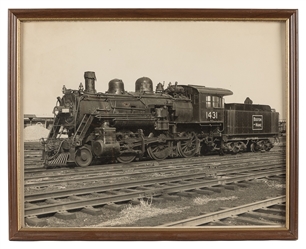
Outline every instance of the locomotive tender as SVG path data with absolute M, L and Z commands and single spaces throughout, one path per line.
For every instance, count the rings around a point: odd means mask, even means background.
M 42 141 L 44 146 L 43 155 L 45 166 L 62 166 L 72 163 L 84 167 L 89 165 L 94 161 L 118 161 L 124 163 L 128 163 L 138 158 L 149 157 L 155 160 L 162 160 L 168 157 L 190 157 L 216 151 L 220 153 L 237 153 L 243 151 L 269 151 L 273 146 L 273 139 L 278 136 L 278 124 L 279 114 L 266 105 L 254 105 L 248 97 L 244 104 L 233 103 L 228 105 L 224 103 L 224 96 L 233 94 L 231 90 L 192 85 L 170 85 L 165 90 L 163 85 L 159 82 L 154 93 L 152 79 L 145 77 L 139 78 L 135 84 L 135 92 L 126 92 L 122 80 L 114 79 L 109 82 L 109 89 L 106 93 L 97 92 L 95 88 L 96 77 L 94 72 L 84 72 L 85 90 L 81 82 L 78 90 L 74 90 L 63 88 L 63 98 L 57 97 L 58 101 L 53 111 L 55 116 L 53 126 L 47 139 Z

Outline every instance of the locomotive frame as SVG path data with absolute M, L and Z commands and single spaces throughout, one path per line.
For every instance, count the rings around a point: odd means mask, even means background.
M 298 99 L 297 34 L 297 10 L 191 10 L 173 10 L 169 9 L 157 10 L 97 10 L 63 10 L 56 12 L 49 10 L 32 10 L 9 10 L 9 119 L 9 186 L 10 228 L 9 232 L 10 240 L 78 240 L 81 233 L 83 240 L 178 240 L 224 240 L 251 239 L 283 239 L 292 240 L 297 239 L 298 231 L 298 212 L 297 207 L 298 199 L 298 118 Z M 22 226 L 21 216 L 22 204 L 22 162 L 20 150 L 22 141 L 20 137 L 20 102 L 21 88 L 19 79 L 20 75 L 18 61 L 20 40 L 19 33 L 19 22 L 30 20 L 34 21 L 63 19 L 68 20 L 84 20 L 90 18 L 102 20 L 118 19 L 153 20 L 161 20 L 168 19 L 184 21 L 197 20 L 256 20 L 272 20 L 277 21 L 281 20 L 287 22 L 287 38 L 289 59 L 288 60 L 288 113 L 287 136 L 287 171 L 288 175 L 287 192 L 287 200 L 290 204 L 288 211 L 286 228 L 282 229 L 265 228 L 261 229 L 240 228 L 220 229 L 161 229 L 101 229 L 97 230 L 83 229 L 27 229 Z

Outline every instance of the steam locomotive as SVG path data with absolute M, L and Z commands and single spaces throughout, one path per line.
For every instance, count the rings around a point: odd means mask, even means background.
M 94 72 L 84 72 L 85 90 L 81 82 L 78 90 L 67 89 L 63 87 L 63 98 L 57 97 L 57 104 L 54 108 L 54 123 L 47 139 L 42 141 L 44 147 L 43 152 L 43 159 L 46 167 L 73 164 L 83 167 L 89 166 L 93 161 L 114 161 L 127 163 L 147 157 L 157 160 L 162 160 L 168 157 L 182 157 L 186 158 L 217 151 L 221 156 L 225 153 L 236 153 L 244 151 L 269 151 L 273 146 L 273 141 L 278 135 L 278 128 L 279 114 L 267 105 L 256 105 L 248 97 L 244 104 L 235 103 L 225 104 L 223 97 L 234 94 L 230 90 L 193 85 L 187 85 L 169 84 L 165 90 L 164 84 L 158 83 L 154 93 L 152 80 L 147 77 L 139 78 L 135 84 L 135 92 L 126 92 L 122 80 L 116 79 L 110 80 L 108 91 L 104 93 L 97 92 L 95 88 L 96 77 Z

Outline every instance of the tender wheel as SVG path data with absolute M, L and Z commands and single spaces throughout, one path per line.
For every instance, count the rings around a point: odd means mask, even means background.
M 265 145 L 264 148 L 266 152 L 267 150 L 267 152 L 271 150 L 273 148 L 273 144 L 268 140 L 266 142 L 265 140 Z
M 177 143 L 178 151 L 181 156 L 186 158 L 194 156 L 197 151 L 198 151 L 199 145 L 199 141 L 197 137 L 195 132 L 188 132 L 183 135 L 190 138 L 189 140 L 180 141 Z
M 233 144 L 232 151 L 233 154 L 237 154 L 240 150 L 239 146 L 237 144 Z
M 251 153 L 252 152 L 258 152 L 258 145 L 257 147 L 256 143 L 252 143 L 250 146 Z
M 91 152 L 89 148 L 85 147 L 82 147 L 76 151 L 75 157 L 75 161 L 78 166 L 83 167 L 89 166 L 92 161 L 93 157 Z
M 169 156 L 170 150 L 169 142 L 159 142 L 161 143 L 154 144 L 150 144 L 147 149 L 148 155 L 149 155 L 151 159 L 158 160 L 163 160 L 167 158 Z M 160 135 L 159 137 L 160 139 L 164 139 L 167 137 L 164 135 Z
M 126 154 L 122 154 L 121 156 L 117 157 L 117 161 L 123 163 L 129 163 L 133 161 L 136 157 L 136 155 Z

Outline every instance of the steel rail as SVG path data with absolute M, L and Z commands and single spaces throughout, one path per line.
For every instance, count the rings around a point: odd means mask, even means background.
M 123 167 L 121 168 L 127 167 L 127 165 L 123 165 L 122 163 L 117 163 L 119 164 L 103 165 L 93 165 L 89 167 L 83 168 L 79 168 L 81 167 L 71 169 L 67 168 L 53 169 L 49 169 L 33 167 L 29 167 L 25 168 L 25 173 L 44 172 L 50 172 L 64 170 L 76 170 L 80 172 L 83 171 L 90 171 L 98 169 L 108 170 L 110 168 L 119 167 Z M 221 157 L 218 155 L 212 155 L 211 157 L 205 156 L 189 158 L 174 158 L 161 161 L 158 161 L 159 165 L 173 163 L 171 162 L 179 160 L 183 162 L 186 161 L 199 161 L 204 159 L 209 161 L 214 162 L 214 159 L 218 159 L 218 161 L 227 161 L 229 157 L 233 156 L 231 155 Z M 259 153 L 252 153 L 252 158 L 256 160 L 256 158 L 260 159 L 273 156 L 280 156 L 282 155 L 278 152 L 271 152 L 264 154 L 260 153 L 260 155 L 257 154 Z M 133 166 L 139 167 L 144 166 L 148 166 L 149 163 L 153 164 L 157 161 L 148 160 L 150 161 L 133 162 L 132 165 Z M 241 153 L 243 154 L 239 154 L 241 160 L 242 158 L 247 159 L 251 158 L 245 154 L 250 154 L 248 153 Z M 131 166 L 130 163 L 128 166 Z M 233 160 L 233 158 L 230 159 Z
M 83 168 L 78 167 L 76 168 L 71 168 L 67 167 L 61 168 L 49 169 L 33 167 L 26 167 L 24 171 L 26 174 L 37 173 L 50 173 L 57 172 L 65 170 L 72 172 L 72 171 L 81 172 L 86 172 L 91 171 L 95 172 L 96 170 L 103 171 L 112 170 L 120 168 L 124 169 L 128 167 L 146 167 L 154 165 L 157 162 L 152 160 L 148 161 L 134 162 L 128 165 L 122 164 L 123 163 L 100 165 L 93 165 L 89 167 Z M 176 165 L 178 160 L 182 163 L 186 162 L 195 161 L 201 161 L 202 163 L 205 158 L 206 163 L 214 163 L 216 158 L 219 162 L 228 161 L 229 157 L 225 156 L 225 157 L 216 156 L 212 157 L 200 156 L 202 157 L 186 158 L 174 158 L 161 161 L 158 162 L 159 165 L 167 165 L 175 163 Z M 262 160 L 262 158 L 272 158 L 282 156 L 280 153 L 269 153 L 269 155 L 264 155 L 258 156 L 253 155 L 251 159 L 258 160 Z M 230 158 L 231 161 L 236 160 L 249 160 L 250 158 L 243 155 L 239 155 L 239 159 L 237 158 Z M 25 165 L 29 164 L 28 160 L 26 160 Z M 41 161 L 36 164 L 43 162 Z
M 165 173 L 173 172 L 174 169 L 176 173 L 180 172 L 184 172 L 192 170 L 193 171 L 197 171 L 196 175 L 200 173 L 204 173 L 208 176 L 210 175 L 221 176 L 226 173 L 236 173 L 237 175 L 237 170 L 243 172 L 251 170 L 265 170 L 267 167 L 267 165 L 260 166 L 256 165 L 251 165 L 243 166 L 239 166 L 222 169 L 218 169 L 218 172 L 213 172 L 217 170 L 214 168 L 209 167 L 206 169 L 201 168 L 199 173 L 198 168 L 177 169 L 171 168 L 172 169 L 157 170 L 149 171 L 143 172 L 145 171 L 137 172 L 125 173 L 124 176 L 135 176 L 144 174 Z M 24 186 L 29 187 L 39 187 L 44 186 L 50 184 L 55 185 L 65 182 L 63 183 L 68 183 L 81 182 L 79 181 L 86 182 L 96 180 L 110 179 L 110 177 L 118 177 L 118 175 L 111 176 L 109 175 L 101 175 L 103 176 L 98 176 L 83 178 L 66 179 L 55 181 L 34 182 L 25 184 Z M 279 162 L 275 164 L 270 164 L 270 166 L 279 166 L 281 162 L 277 161 Z M 245 168 L 240 168 L 243 167 Z
M 60 198 L 74 195 L 89 194 L 95 192 L 109 191 L 114 190 L 118 190 L 124 188 L 135 188 L 141 186 L 151 186 L 155 184 L 162 184 L 180 181 L 184 181 L 200 179 L 206 178 L 207 176 L 203 171 L 200 175 L 198 171 L 197 173 L 191 174 L 183 174 L 172 176 L 162 177 L 151 179 L 146 179 L 135 181 L 108 184 L 98 185 L 99 186 L 84 187 L 81 189 L 69 189 L 57 191 L 50 191 L 41 193 L 25 194 L 25 201 L 37 201 L 44 200 L 50 198 Z M 239 168 L 237 173 L 237 169 L 227 169 L 223 170 L 216 175 L 218 176 L 223 176 L 226 174 L 232 173 L 239 174 L 248 173 L 251 171 L 255 171 L 268 170 L 272 168 L 280 168 L 285 166 L 282 165 L 278 164 L 272 164 L 269 169 L 265 166 L 257 167 L 259 166 L 251 166 L 243 168 Z
M 150 167 L 130 169 L 129 168 L 125 169 L 119 169 L 111 171 L 111 173 L 118 173 L 118 174 L 110 175 L 110 171 L 107 171 L 108 175 L 101 175 L 103 172 L 98 171 L 88 172 L 84 172 L 85 174 L 83 175 L 79 173 L 71 173 L 63 175 L 39 176 L 25 177 L 24 182 L 25 180 L 24 187 L 35 186 L 46 186 L 49 184 L 57 184 L 65 182 L 73 182 L 97 180 L 109 179 L 111 177 L 118 177 L 119 173 L 124 174 L 124 176 L 133 175 L 147 174 L 154 173 L 164 173 L 176 171 L 176 172 L 180 171 L 193 170 L 200 170 L 211 169 L 218 166 L 225 167 L 234 163 L 233 161 L 232 161 L 222 165 L 212 165 L 207 163 L 199 162 L 193 163 L 189 166 L 186 165 L 186 162 L 173 165 L 163 166 L 154 168 Z M 269 164 L 275 161 L 279 162 L 280 160 L 285 161 L 285 159 L 277 159 L 269 160 Z M 240 164 L 243 165 L 251 162 L 243 161 L 239 160 Z M 35 182 L 36 179 L 40 179 L 45 178 L 46 180 L 38 182 Z M 77 176 L 76 178 L 70 179 L 67 180 L 67 177 L 72 177 Z M 57 180 L 48 180 L 56 177 Z M 87 177 L 84 180 L 84 175 Z M 183 166 L 185 168 L 179 168 Z M 147 169 L 149 171 L 143 171 Z M 65 179 L 59 179 L 63 177 Z M 98 172 L 100 175 L 97 175 Z M 95 176 L 89 176 L 94 175 Z
M 31 216 L 53 213 L 63 210 L 67 211 L 72 210 L 83 208 L 87 206 L 98 206 L 118 202 L 129 201 L 136 198 L 139 199 L 139 198 L 159 196 L 163 194 L 170 194 L 197 189 L 219 185 L 224 185 L 229 184 L 235 182 L 248 181 L 254 179 L 277 175 L 284 174 L 284 169 L 278 169 L 276 170 L 272 170 L 265 172 L 258 172 L 254 174 L 239 176 L 223 179 L 216 179 L 208 181 L 198 181 L 190 183 L 186 183 L 173 186 L 161 186 L 160 188 L 156 188 L 147 190 L 137 190 L 130 193 L 125 193 L 123 194 L 119 193 L 116 195 L 101 196 L 85 198 L 80 198 L 80 200 L 71 201 L 67 202 L 59 201 L 55 203 L 51 204 L 43 205 L 34 205 L 29 207 L 25 207 L 24 213 L 26 217 Z
M 174 222 L 168 223 L 158 226 L 159 227 L 170 227 L 179 226 L 190 227 L 201 226 L 201 225 L 231 217 L 231 216 L 235 216 L 252 211 L 263 208 L 278 204 L 284 203 L 286 201 L 286 197 L 284 196 L 281 196 L 277 197 L 248 204 L 236 207 L 230 208 L 207 214 L 186 219 Z
M 29 174 L 32 173 L 40 173 L 38 172 L 46 173 L 67 170 L 67 171 L 86 172 L 100 170 L 106 171 L 111 170 L 125 169 L 131 167 L 143 167 L 154 166 L 156 163 L 156 161 L 149 160 L 151 161 L 132 162 L 131 164 L 121 164 L 123 163 L 100 165 L 93 165 L 89 167 L 83 168 L 79 167 L 75 168 L 61 168 L 51 169 L 37 168 L 29 169 L 25 169 L 25 173 Z M 233 161 L 244 160 L 261 160 L 264 158 L 272 158 L 270 159 L 276 158 L 283 157 L 282 153 L 276 153 L 272 154 L 270 153 L 268 154 L 263 154 L 256 156 L 254 154 L 251 158 L 240 154 L 239 157 L 226 157 L 228 156 L 223 157 L 217 156 L 219 157 L 207 157 L 205 156 L 189 158 L 174 158 L 161 161 L 158 161 L 158 165 L 162 165 L 177 164 L 182 164 L 186 162 L 201 162 L 202 164 L 205 159 L 205 163 L 215 163 L 217 158 L 219 162 L 228 162 L 229 160 Z

